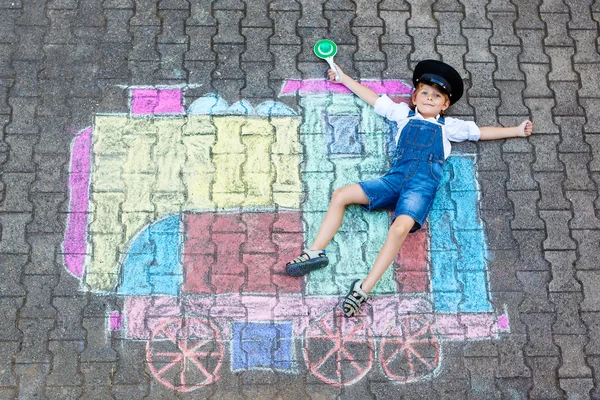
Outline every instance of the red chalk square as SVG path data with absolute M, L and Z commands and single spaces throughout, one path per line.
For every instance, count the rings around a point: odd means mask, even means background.
M 213 233 L 212 238 L 217 249 L 216 254 L 216 261 L 213 270 L 213 274 L 244 274 L 246 271 L 245 267 L 242 262 L 240 257 L 241 245 L 246 239 L 246 235 L 238 233 Z
M 275 254 L 243 254 L 243 261 L 247 269 L 247 282 L 243 291 L 249 293 L 276 293 L 276 288 L 271 281 L 271 271 L 277 259 Z
M 211 283 L 215 288 L 217 294 L 232 293 L 240 293 L 241 288 L 245 281 L 245 277 L 237 275 L 217 275 L 213 274 L 211 278 Z
M 278 248 L 278 262 L 284 264 L 284 265 L 288 262 L 299 256 L 302 250 L 303 246 L 303 240 L 304 238 L 302 233 L 273 233 L 273 241 Z
M 215 213 L 185 213 L 183 218 L 184 228 L 185 233 L 187 238 L 202 238 L 209 239 L 212 228 L 215 218 Z
M 239 213 L 234 213 L 232 214 L 219 214 L 215 215 L 215 219 L 212 228 L 213 233 L 216 232 L 234 232 L 238 233 L 245 232 L 246 228 L 241 219 Z
M 276 246 L 271 241 L 273 225 L 276 215 L 272 213 L 248 213 L 240 215 L 242 220 L 246 226 L 247 238 L 246 242 L 242 245 L 242 252 L 255 253 L 273 253 L 277 251 Z
M 426 271 L 428 262 L 427 245 L 427 226 L 424 226 L 422 229 L 412 234 L 409 234 L 404 242 L 398 258 L 396 259 L 397 271 Z
M 185 276 L 185 280 L 182 289 L 183 293 L 206 294 L 213 294 L 215 291 L 210 282 L 210 276 L 214 262 L 214 256 L 210 255 L 196 254 L 184 254 Z
M 425 293 L 429 291 L 429 279 L 427 273 L 423 272 L 410 271 L 408 272 L 397 272 L 398 292 L 403 294 L 412 293 Z

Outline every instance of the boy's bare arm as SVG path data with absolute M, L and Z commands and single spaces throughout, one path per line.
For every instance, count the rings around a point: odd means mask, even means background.
M 490 140 L 503 139 L 517 137 L 526 137 L 532 134 L 533 125 L 531 121 L 525 119 L 520 125 L 511 127 L 492 127 L 494 126 L 481 127 L 480 130 L 481 135 L 479 140 Z
M 359 83 L 350 77 L 345 74 L 336 63 L 336 67 L 339 73 L 340 77 L 340 81 L 336 81 L 344 85 L 364 101 L 368 103 L 369 105 L 374 106 L 375 102 L 379 97 L 376 93 L 367 87 Z M 332 82 L 336 82 L 335 79 L 336 72 L 330 69 L 328 72 L 329 80 Z

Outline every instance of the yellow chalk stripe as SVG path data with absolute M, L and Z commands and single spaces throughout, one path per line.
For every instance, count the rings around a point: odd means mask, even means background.
M 261 117 L 247 117 L 244 123 L 241 128 L 241 132 L 242 136 L 247 135 L 252 135 L 273 136 L 274 131 L 274 127 L 270 123 L 268 119 Z
M 157 130 L 154 119 L 134 118 L 133 119 L 126 117 L 118 117 L 126 119 L 127 123 L 123 127 L 122 132 L 123 136 L 132 135 L 156 136 Z
M 247 147 L 246 160 L 243 166 L 243 173 L 268 173 L 272 171 L 271 164 L 271 159 L 270 148 L 272 141 L 271 136 L 249 135 L 243 136 L 242 143 Z
M 278 117 L 276 118 L 272 118 L 270 122 L 275 127 L 275 141 L 272 147 L 272 154 L 300 154 L 302 148 L 299 140 L 298 129 L 299 123 L 300 121 L 298 117 Z
M 214 135 L 208 135 L 204 136 L 190 136 L 184 137 L 183 142 L 186 151 L 184 153 L 186 161 L 184 168 L 184 171 L 188 171 L 191 173 L 196 169 L 202 173 L 209 172 L 214 172 L 215 168 L 213 164 L 211 153 L 211 148 L 214 144 L 216 139 Z
M 211 116 L 190 116 L 185 119 L 185 123 L 182 132 L 184 136 L 209 135 L 214 135 L 216 132 L 216 128 L 213 124 Z
M 175 120 L 158 120 L 154 123 L 158 130 L 157 144 L 154 147 L 154 157 L 157 168 L 157 175 L 155 187 L 155 191 L 180 192 L 183 196 L 184 188 L 180 175 L 181 170 L 185 161 L 185 147 L 181 142 L 181 129 L 183 121 L 179 119 Z
M 242 127 L 246 122 L 247 118 L 239 116 L 217 116 L 212 119 L 216 128 L 217 141 L 212 150 L 212 154 L 241 154 L 245 152 L 245 149 L 240 140 Z
M 215 179 L 213 187 L 213 193 L 222 193 L 243 192 L 245 191 L 245 187 L 241 178 L 241 165 L 245 159 L 244 154 L 221 154 L 213 156 L 214 164 L 216 168 Z
M 246 198 L 245 193 L 216 193 L 217 192 L 213 193 L 213 200 L 214 198 L 216 208 L 225 210 L 234 208 L 238 208 L 242 206 Z
M 283 155 L 273 154 L 272 158 L 276 173 L 276 180 L 273 186 L 273 191 L 291 191 L 300 192 L 302 188 L 299 169 L 300 169 L 300 161 L 298 155 Z
M 131 174 L 123 174 L 123 179 L 126 183 L 125 200 L 122 205 L 122 211 L 126 212 L 143 211 L 152 212 L 155 210 L 151 200 L 151 195 L 154 183 L 155 175 L 153 174 L 143 174 L 133 173 Z
M 274 203 L 282 207 L 286 208 L 299 209 L 302 197 L 302 193 L 298 192 L 299 193 L 277 192 L 273 192 L 273 199 Z
M 273 175 L 266 173 L 249 173 L 244 176 L 247 186 L 247 196 L 243 205 L 246 206 L 265 206 L 273 204 L 271 187 Z
M 209 209 L 214 207 L 214 203 L 211 199 L 211 195 L 210 191 L 215 178 L 215 167 L 212 160 L 210 150 L 213 145 L 216 138 L 214 134 L 206 135 L 184 136 L 183 141 L 186 151 L 185 163 L 182 171 L 184 183 L 187 189 L 185 207 L 187 209 Z
M 124 172 L 133 173 L 154 173 L 156 170 L 156 165 L 153 158 L 153 148 L 157 140 L 155 134 L 147 135 L 143 132 L 139 135 L 131 134 L 123 136 L 123 141 L 127 147 L 127 158 L 123 166 Z
M 85 283 L 92 291 L 96 291 L 107 292 L 114 291 L 115 287 L 118 282 L 118 275 L 113 273 L 93 273 L 85 275 Z
M 188 182 L 186 195 L 183 207 L 184 210 L 205 210 L 214 208 L 215 204 L 212 198 L 210 191 L 214 181 L 214 174 L 203 174 L 199 175 L 195 174 L 184 174 L 184 179 Z
M 119 219 L 119 214 L 124 197 L 123 193 L 96 192 L 93 196 L 91 203 L 93 217 L 91 221 L 89 231 L 93 233 L 121 233 L 123 228 Z
M 96 153 L 94 157 L 93 168 L 94 166 L 94 174 L 92 178 L 92 188 L 94 192 L 114 192 L 123 191 L 124 185 L 122 178 L 122 170 L 126 155 L 113 153 L 112 154 Z
M 159 217 L 164 216 L 169 214 L 178 213 L 184 211 L 183 206 L 185 199 L 185 193 L 182 191 L 178 191 L 176 192 L 154 192 L 152 196 L 152 202 L 154 203 L 156 215 Z
M 123 153 L 125 148 L 122 138 L 123 132 L 127 129 L 128 119 L 122 116 L 96 116 L 95 120 L 93 138 L 93 146 L 96 153 L 110 154 Z
M 284 117 L 282 118 L 272 118 L 271 122 L 275 128 L 276 140 L 271 149 L 271 156 L 272 164 L 275 170 L 275 181 L 273 184 L 273 199 L 275 203 L 282 207 L 295 208 L 299 208 L 302 197 L 302 188 L 300 172 L 301 153 L 302 149 L 299 139 L 298 128 L 301 119 L 297 117 Z
M 95 234 L 92 240 L 92 247 L 91 262 L 86 271 L 86 282 L 92 289 L 99 290 L 112 290 L 116 282 L 116 278 L 118 271 L 118 261 L 120 256 L 119 251 L 122 241 L 122 233 L 116 234 Z

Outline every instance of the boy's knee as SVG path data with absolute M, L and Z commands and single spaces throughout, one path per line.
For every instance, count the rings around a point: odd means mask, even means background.
M 396 218 L 390 228 L 389 234 L 390 234 L 398 238 L 406 237 L 412 228 L 414 224 L 414 220 L 412 218 L 408 217 L 401 216 L 401 217 Z
M 340 205 L 347 205 L 346 197 L 344 194 L 345 187 L 340 187 L 342 188 L 335 189 L 333 193 L 332 192 L 331 203 L 332 203 Z

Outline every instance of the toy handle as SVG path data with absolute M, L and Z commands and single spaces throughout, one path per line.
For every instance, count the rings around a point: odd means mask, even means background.
M 333 57 L 329 57 L 325 59 L 329 65 L 331 69 L 335 71 L 336 73 L 335 81 L 338 82 L 342 81 L 341 80 L 341 77 L 339 71 L 335 65 L 333 61 Z

